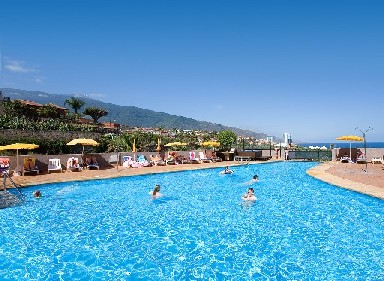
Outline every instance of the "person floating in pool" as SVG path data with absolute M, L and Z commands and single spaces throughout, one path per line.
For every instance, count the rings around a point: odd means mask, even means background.
M 153 191 L 152 192 L 152 198 L 156 198 L 162 196 L 162 194 L 160 192 L 160 185 L 158 184 L 157 183 Z
M 250 181 L 246 182 L 245 181 L 245 185 L 250 185 L 254 184 L 254 183 L 259 181 L 258 176 L 256 175 L 254 175 Z
M 257 198 L 256 197 L 254 194 L 254 189 L 252 188 L 248 188 L 248 189 L 247 193 L 244 194 L 242 198 L 243 200 L 252 201 L 256 201 Z
M 42 196 L 42 195 L 41 191 L 37 190 L 33 192 L 33 196 L 36 198 L 41 198 Z
M 232 174 L 234 171 L 228 168 L 230 167 L 226 166 L 224 170 L 219 173 L 224 174 Z

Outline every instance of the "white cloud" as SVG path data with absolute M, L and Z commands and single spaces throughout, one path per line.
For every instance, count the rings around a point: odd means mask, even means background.
M 24 61 L 14 60 L 7 58 L 5 58 L 5 63 L 4 68 L 9 71 L 17 73 L 33 73 L 38 71 L 36 69 L 25 66 L 25 62 Z
M 33 78 L 34 82 L 41 84 L 45 82 L 44 81 L 46 80 L 46 77 L 40 76 L 36 76 L 35 78 L 34 76 L 34 80 Z

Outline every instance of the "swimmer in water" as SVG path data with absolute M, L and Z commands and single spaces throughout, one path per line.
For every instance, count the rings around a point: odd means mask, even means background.
M 158 184 L 157 183 L 152 193 L 152 198 L 156 198 L 162 196 L 162 194 L 160 192 L 160 185 Z
M 256 175 L 254 175 L 252 179 L 249 181 L 244 183 L 244 185 L 250 185 L 254 184 L 254 183 L 259 181 L 258 176 Z
M 255 201 L 257 199 L 255 195 L 254 194 L 254 189 L 252 188 L 248 188 L 248 189 L 247 193 L 244 194 L 242 198 L 244 200 L 251 201 Z
M 226 166 L 224 170 L 219 173 L 224 174 L 232 174 L 233 172 L 234 171 L 228 168 L 230 167 Z
M 33 192 L 33 196 L 36 198 L 41 198 L 42 196 L 42 195 L 41 191 L 37 190 Z

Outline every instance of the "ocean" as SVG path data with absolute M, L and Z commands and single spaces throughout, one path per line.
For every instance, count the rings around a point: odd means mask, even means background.
M 334 141 L 336 142 L 323 143 L 325 142 L 319 143 L 297 143 L 298 146 L 303 147 L 307 147 L 312 146 L 316 147 L 317 146 L 321 147 L 324 146 L 328 148 L 330 148 L 332 144 L 334 148 L 349 148 L 350 146 L 350 142 L 344 142 Z M 366 144 L 366 148 L 384 148 L 384 142 L 367 142 Z M 354 148 L 363 148 L 364 146 L 364 142 L 351 142 L 351 147 Z

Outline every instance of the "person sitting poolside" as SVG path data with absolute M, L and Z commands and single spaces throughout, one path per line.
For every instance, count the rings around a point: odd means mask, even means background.
M 224 170 L 219 173 L 224 174 L 232 174 L 234 171 L 228 168 L 230 167 L 226 166 Z
M 160 192 L 160 185 L 158 184 L 157 183 L 153 191 L 152 192 L 152 198 L 156 198 L 162 196 L 162 194 Z
M 254 194 L 254 189 L 252 188 L 248 188 L 248 189 L 247 193 L 244 194 L 242 198 L 243 200 L 254 201 L 257 199 L 255 195 Z

